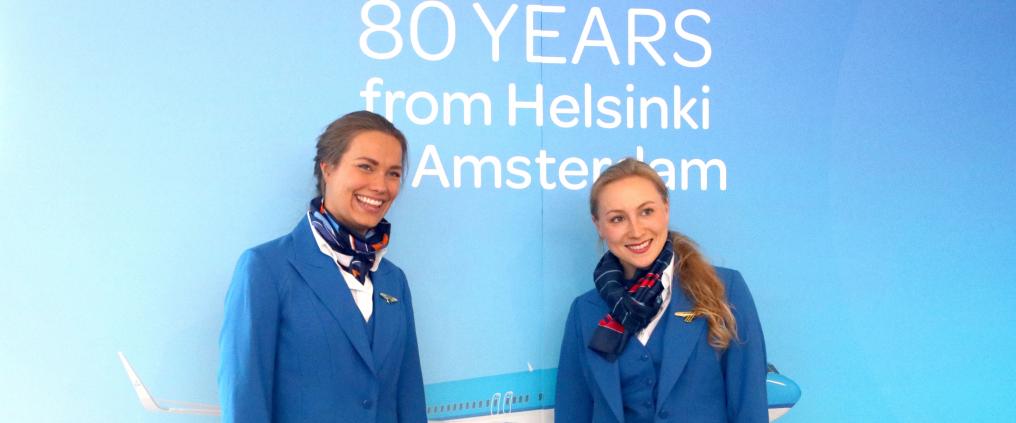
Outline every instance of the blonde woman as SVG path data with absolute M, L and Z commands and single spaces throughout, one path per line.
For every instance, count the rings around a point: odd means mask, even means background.
M 668 191 L 658 174 L 644 163 L 628 158 L 606 169 L 590 189 L 590 210 L 595 228 L 608 249 L 593 273 L 595 288 L 574 300 L 567 320 L 558 371 L 555 422 L 639 423 L 644 422 L 767 422 L 765 343 L 754 303 L 741 275 L 736 270 L 714 267 L 706 262 L 691 240 L 670 229 Z

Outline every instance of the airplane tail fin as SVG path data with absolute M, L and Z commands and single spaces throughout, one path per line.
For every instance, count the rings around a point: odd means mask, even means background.
M 141 405 L 147 410 L 153 412 L 181 414 L 214 415 L 220 415 L 221 411 L 220 407 L 213 404 L 184 402 L 169 400 L 162 400 L 163 403 L 175 405 L 172 407 L 167 407 L 160 404 L 158 400 L 154 398 L 139 377 L 126 357 L 122 352 L 117 352 L 120 361 L 129 378 Z

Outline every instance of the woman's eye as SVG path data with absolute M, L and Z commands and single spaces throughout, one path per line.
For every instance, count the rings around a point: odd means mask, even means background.
M 609 219 L 609 221 L 612 223 L 619 223 L 623 221 L 623 216 L 614 216 Z
M 372 170 L 372 166 L 368 164 L 364 163 L 362 163 L 358 165 L 358 168 L 365 171 L 370 171 Z
M 642 215 L 644 216 L 648 216 L 653 214 L 654 210 L 655 209 L 649 208 L 647 208 L 642 210 Z
M 395 178 L 401 178 L 402 175 L 401 172 L 395 171 L 393 171 L 389 173 L 389 175 Z

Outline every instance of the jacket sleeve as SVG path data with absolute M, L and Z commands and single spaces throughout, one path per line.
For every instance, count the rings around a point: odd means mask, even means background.
M 723 357 L 723 366 L 727 398 L 727 412 L 729 421 L 741 423 L 768 422 L 768 410 L 766 390 L 766 379 L 767 365 L 765 345 L 761 326 L 754 302 L 741 274 L 733 270 L 727 288 L 727 296 L 736 321 L 738 340 L 732 340 Z
M 404 291 L 404 299 L 407 310 L 407 335 L 405 349 L 397 387 L 397 402 L 398 422 L 403 423 L 427 423 L 422 375 L 411 295 L 408 285 L 406 283 Z
M 584 374 L 585 359 L 583 355 L 586 347 L 583 342 L 580 329 L 576 300 L 572 305 L 566 323 L 560 354 L 556 384 L 554 421 L 558 423 L 578 422 L 585 423 L 592 421 L 593 401 L 588 382 Z
M 218 374 L 218 384 L 223 423 L 266 423 L 271 422 L 274 368 L 279 311 L 279 294 L 267 264 L 254 250 L 248 250 L 240 258 L 225 300 L 225 317 L 219 340 L 220 356 L 220 366 Z

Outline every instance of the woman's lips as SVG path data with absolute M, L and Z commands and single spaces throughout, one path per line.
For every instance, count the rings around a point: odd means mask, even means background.
M 647 252 L 652 242 L 652 239 L 651 239 L 635 244 L 625 244 L 625 248 L 626 248 L 630 251 L 635 254 L 641 254 Z
M 357 201 L 360 206 L 367 211 L 374 213 L 380 212 L 381 208 L 384 203 L 384 200 L 357 194 L 353 196 Z

